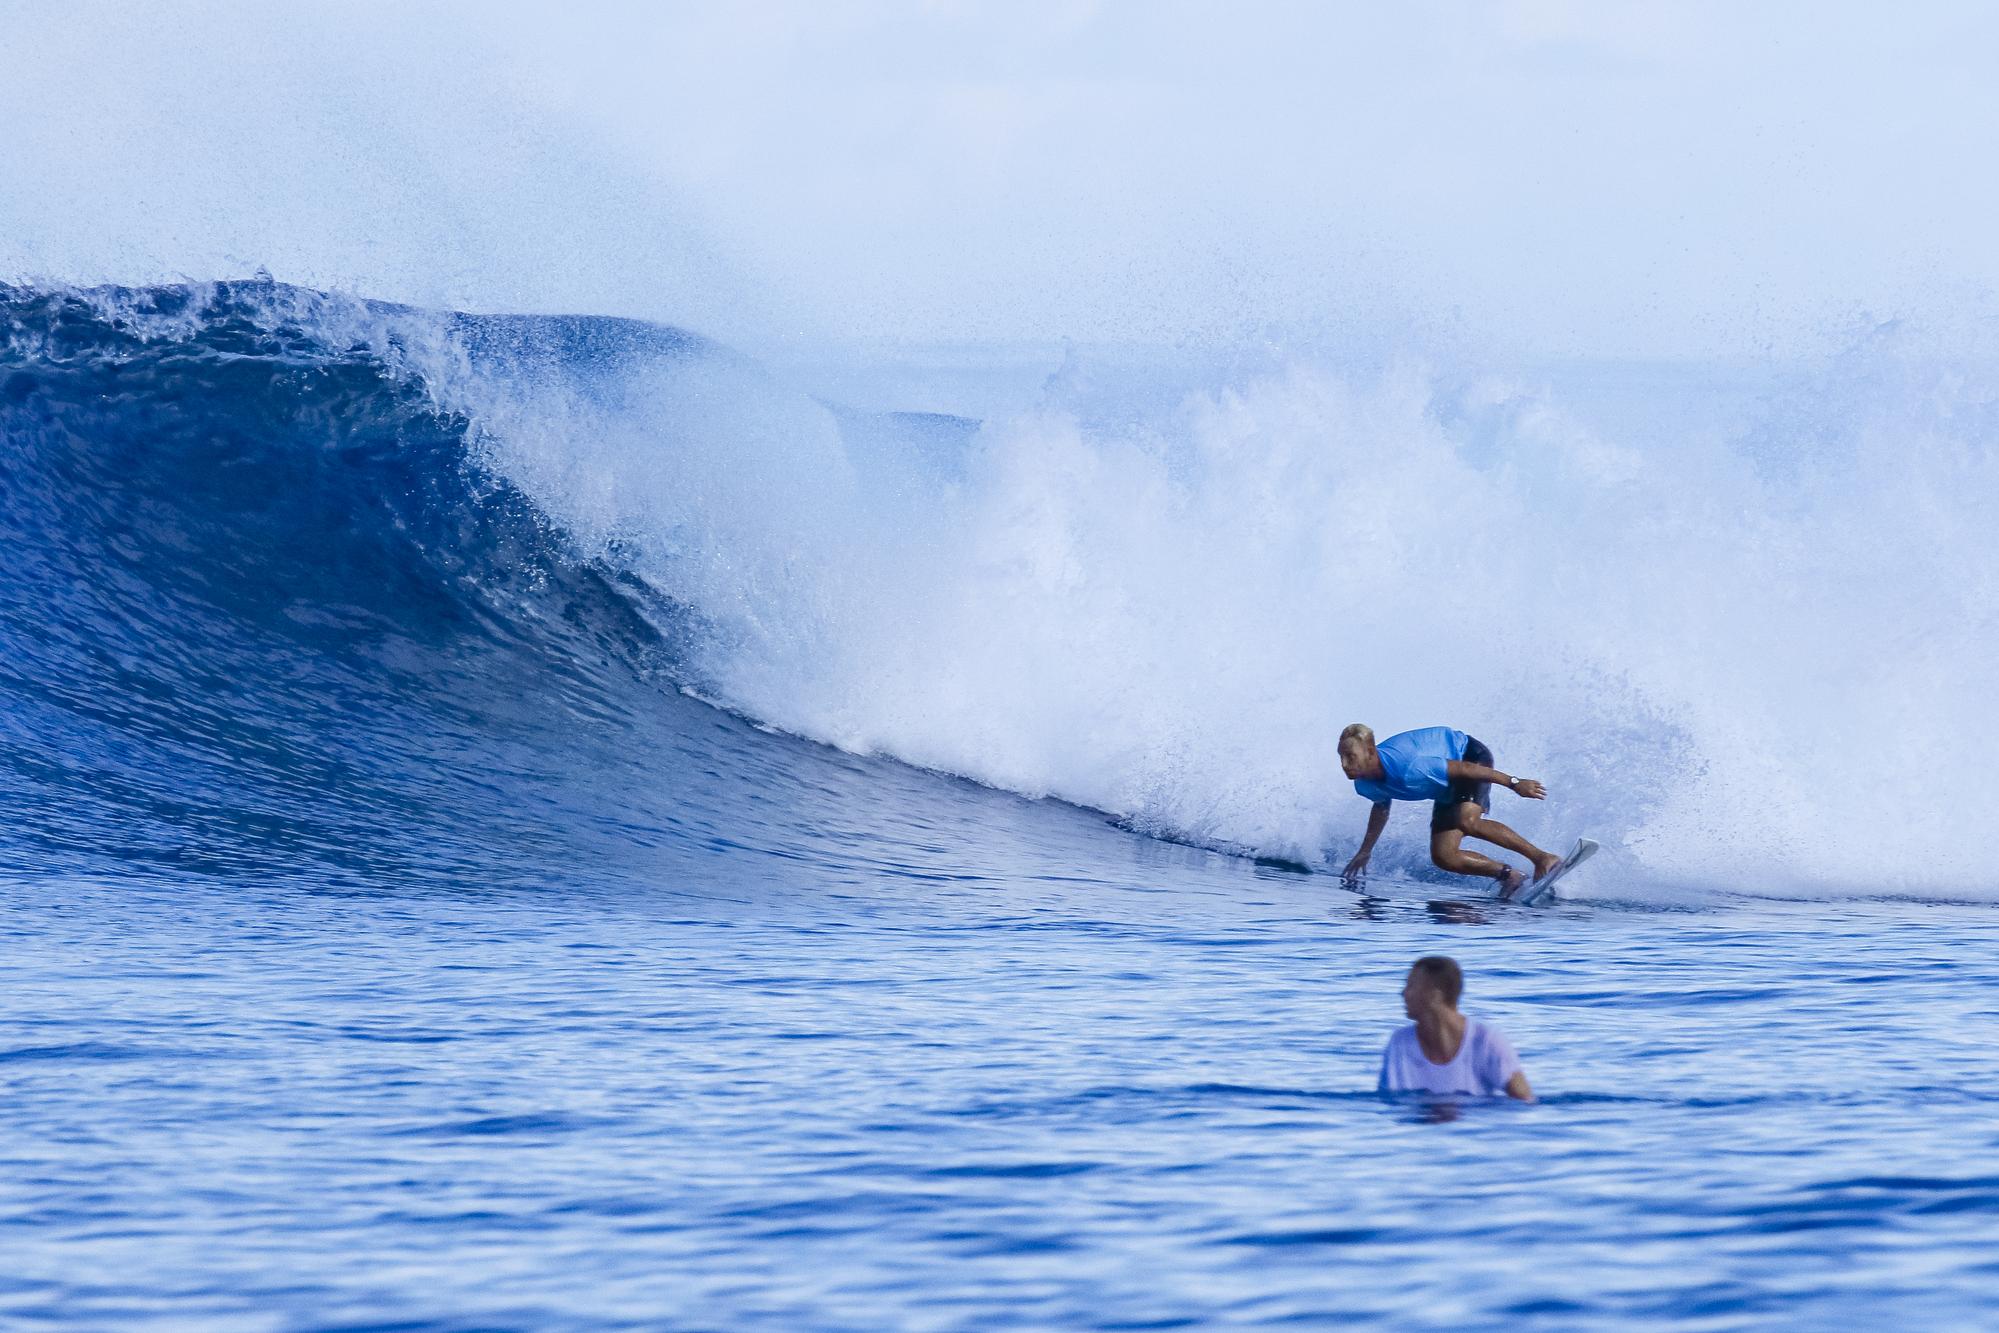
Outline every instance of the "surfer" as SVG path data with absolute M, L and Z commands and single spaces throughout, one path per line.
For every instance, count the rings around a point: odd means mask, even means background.
M 1502 1092 L 1519 1101 L 1535 1099 L 1514 1048 L 1495 1027 L 1460 1013 L 1457 1006 L 1464 985 L 1461 966 L 1448 956 L 1428 956 L 1418 959 L 1409 970 L 1402 993 L 1405 1012 L 1414 1022 L 1393 1033 L 1384 1050 L 1378 1089 L 1382 1093 L 1418 1091 L 1447 1094 L 1495 1095 Z
M 1361 846 L 1342 873 L 1350 881 L 1363 874 L 1395 800 L 1433 801 L 1430 844 L 1432 863 L 1449 872 L 1498 879 L 1503 896 L 1511 896 L 1529 882 L 1521 870 L 1461 846 L 1462 838 L 1471 836 L 1528 858 L 1537 881 L 1560 866 L 1563 858 L 1537 848 L 1505 824 L 1489 818 L 1492 785 L 1498 783 L 1526 799 L 1544 799 L 1546 792 L 1539 781 L 1507 775 L 1493 767 L 1493 753 L 1483 743 L 1454 728 L 1435 727 L 1403 732 L 1377 744 L 1370 728 L 1357 722 L 1343 729 L 1337 745 L 1342 770 L 1360 795 L 1374 803 Z

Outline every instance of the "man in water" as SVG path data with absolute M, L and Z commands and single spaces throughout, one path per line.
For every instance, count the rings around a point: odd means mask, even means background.
M 1394 1032 L 1384 1051 L 1378 1088 L 1383 1093 L 1419 1091 L 1444 1094 L 1494 1095 L 1502 1092 L 1518 1101 L 1533 1101 L 1533 1093 L 1515 1051 L 1505 1037 L 1488 1024 L 1462 1015 L 1456 1007 L 1463 988 L 1462 970 L 1452 958 L 1427 955 L 1411 965 L 1402 993 L 1406 1013 L 1415 1022 Z
M 1510 896 L 1529 881 L 1519 869 L 1460 846 L 1467 834 L 1524 856 L 1532 863 L 1534 879 L 1540 879 L 1560 864 L 1560 856 L 1540 850 L 1504 824 L 1486 817 L 1491 807 L 1491 786 L 1497 782 L 1525 799 L 1544 799 L 1546 790 L 1535 780 L 1510 776 L 1492 767 L 1493 754 L 1483 743 L 1454 728 L 1434 727 L 1400 733 L 1378 744 L 1370 728 L 1357 722 L 1342 730 L 1337 749 L 1343 772 L 1363 797 L 1374 802 L 1362 844 L 1342 873 L 1349 881 L 1358 878 L 1387 822 L 1393 800 L 1433 801 L 1430 844 L 1433 863 L 1449 872 L 1498 879 L 1502 895 Z

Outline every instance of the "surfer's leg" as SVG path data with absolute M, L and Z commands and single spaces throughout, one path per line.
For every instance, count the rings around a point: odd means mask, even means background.
M 1458 828 L 1432 828 L 1431 853 L 1434 865 L 1449 872 L 1500 880 L 1504 888 L 1510 889 L 1517 886 L 1520 872 L 1476 852 L 1461 847 L 1463 833 Z
M 1560 863 L 1562 857 L 1539 849 L 1506 825 L 1487 816 L 1476 803 L 1467 802 L 1458 808 L 1458 827 L 1461 834 L 1489 842 L 1528 858 L 1533 863 L 1536 879 L 1542 877 Z

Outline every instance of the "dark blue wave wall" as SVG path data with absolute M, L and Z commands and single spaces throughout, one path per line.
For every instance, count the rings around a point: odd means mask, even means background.
M 676 817 L 675 764 L 650 763 L 652 793 L 600 778 L 719 727 L 718 753 L 779 747 L 789 767 L 808 749 L 762 735 L 675 693 L 666 609 L 611 571 L 574 558 L 521 496 L 468 462 L 464 421 L 438 411 L 370 345 L 334 346 L 304 323 L 273 315 L 293 291 L 254 282 L 195 291 L 52 293 L 0 287 L 0 544 L 0 864 L 17 871 L 305 874 L 322 883 L 429 875 L 534 876 L 569 860 L 594 827 Z M 615 320 L 485 320 L 474 338 L 571 360 L 671 354 L 697 345 L 686 336 Z M 592 791 L 623 788 L 610 816 Z M 649 840 L 628 831 L 609 842 L 626 851 Z

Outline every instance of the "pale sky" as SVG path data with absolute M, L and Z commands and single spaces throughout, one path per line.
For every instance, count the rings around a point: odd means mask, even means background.
M 641 314 L 740 340 L 1183 339 L 1262 328 L 1440 325 L 1531 355 L 1735 355 L 1807 345 L 1833 323 L 1985 304 L 1999 281 L 1999 7 L 1980 4 L 1253 3 L 967 3 L 88 5 L 0 2 L 0 275 L 89 280 L 224 276 L 266 265 L 278 276 L 430 304 Z

